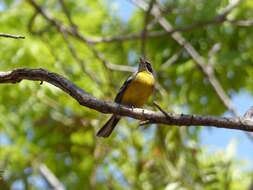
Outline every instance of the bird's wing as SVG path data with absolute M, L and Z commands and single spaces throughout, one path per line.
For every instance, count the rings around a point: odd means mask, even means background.
M 136 73 L 138 72 L 135 73 L 126 80 L 120 89 L 117 95 L 116 96 L 114 101 L 117 103 L 121 103 L 121 100 L 125 91 L 128 87 L 129 85 L 133 80 L 136 76 Z

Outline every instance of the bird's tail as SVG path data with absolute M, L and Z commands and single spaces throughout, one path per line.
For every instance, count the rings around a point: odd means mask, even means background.
M 119 122 L 120 118 L 115 116 L 114 114 L 105 124 L 97 133 L 96 135 L 100 137 L 109 137 L 115 127 L 118 122 Z

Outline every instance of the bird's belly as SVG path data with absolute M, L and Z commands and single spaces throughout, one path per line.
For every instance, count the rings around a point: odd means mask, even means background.
M 131 83 L 127 89 L 126 90 L 122 98 L 122 99 L 121 103 L 127 105 L 137 107 L 142 107 L 147 101 L 149 97 L 152 93 L 153 92 L 154 84 L 153 77 L 151 82 L 151 80 L 143 80 L 143 77 L 140 81 L 137 76 L 137 79 Z

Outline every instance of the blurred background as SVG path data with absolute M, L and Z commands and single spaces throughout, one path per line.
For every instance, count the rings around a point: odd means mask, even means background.
M 252 104 L 253 80 L 253 0 L 176 0 L 96 0 L 0 0 L 0 33 L 24 35 L 25 39 L 0 38 L 0 72 L 22 67 L 31 68 L 43 68 L 64 76 L 95 97 L 105 100 L 112 100 L 125 79 L 136 69 L 139 57 L 144 55 L 151 62 L 156 73 L 157 87 L 155 94 L 145 108 L 156 110 L 151 101 L 156 100 L 162 108 L 170 112 L 222 116 L 243 115 Z M 23 81 L 17 84 L 0 84 L 0 189 L 7 190 L 86 189 L 147 189 L 185 190 L 211 189 L 251 189 L 253 164 L 253 136 L 242 131 L 202 127 L 184 127 L 157 125 L 139 126 L 139 121 L 127 118 L 122 120 L 110 138 L 104 139 L 95 137 L 96 131 L 107 121 L 108 116 L 79 105 L 76 101 L 60 90 L 49 84 L 31 81 Z M 162 18 L 166 22 L 165 26 L 161 24 Z M 180 44 L 179 36 L 184 43 Z

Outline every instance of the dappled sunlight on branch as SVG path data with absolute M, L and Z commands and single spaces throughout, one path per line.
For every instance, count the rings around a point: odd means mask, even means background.
M 191 115 L 179 114 L 175 114 L 163 112 L 162 113 L 136 108 L 134 109 L 113 103 L 103 101 L 99 100 L 94 97 L 90 95 L 62 76 L 58 75 L 59 74 L 49 72 L 43 69 L 17 69 L 12 71 L 6 72 L 0 72 L 0 83 L 16 83 L 20 82 L 24 79 L 28 80 L 41 81 L 45 81 L 59 88 L 67 93 L 75 99 L 80 105 L 85 106 L 103 113 L 113 113 L 118 115 L 127 116 L 131 117 L 136 119 L 149 121 L 149 123 L 155 123 L 171 125 L 188 126 L 193 126 L 191 125 L 199 126 L 212 126 L 220 128 L 236 129 L 246 131 L 253 131 L 253 123 L 250 121 L 235 117 L 235 118 L 218 117 L 206 116 Z

